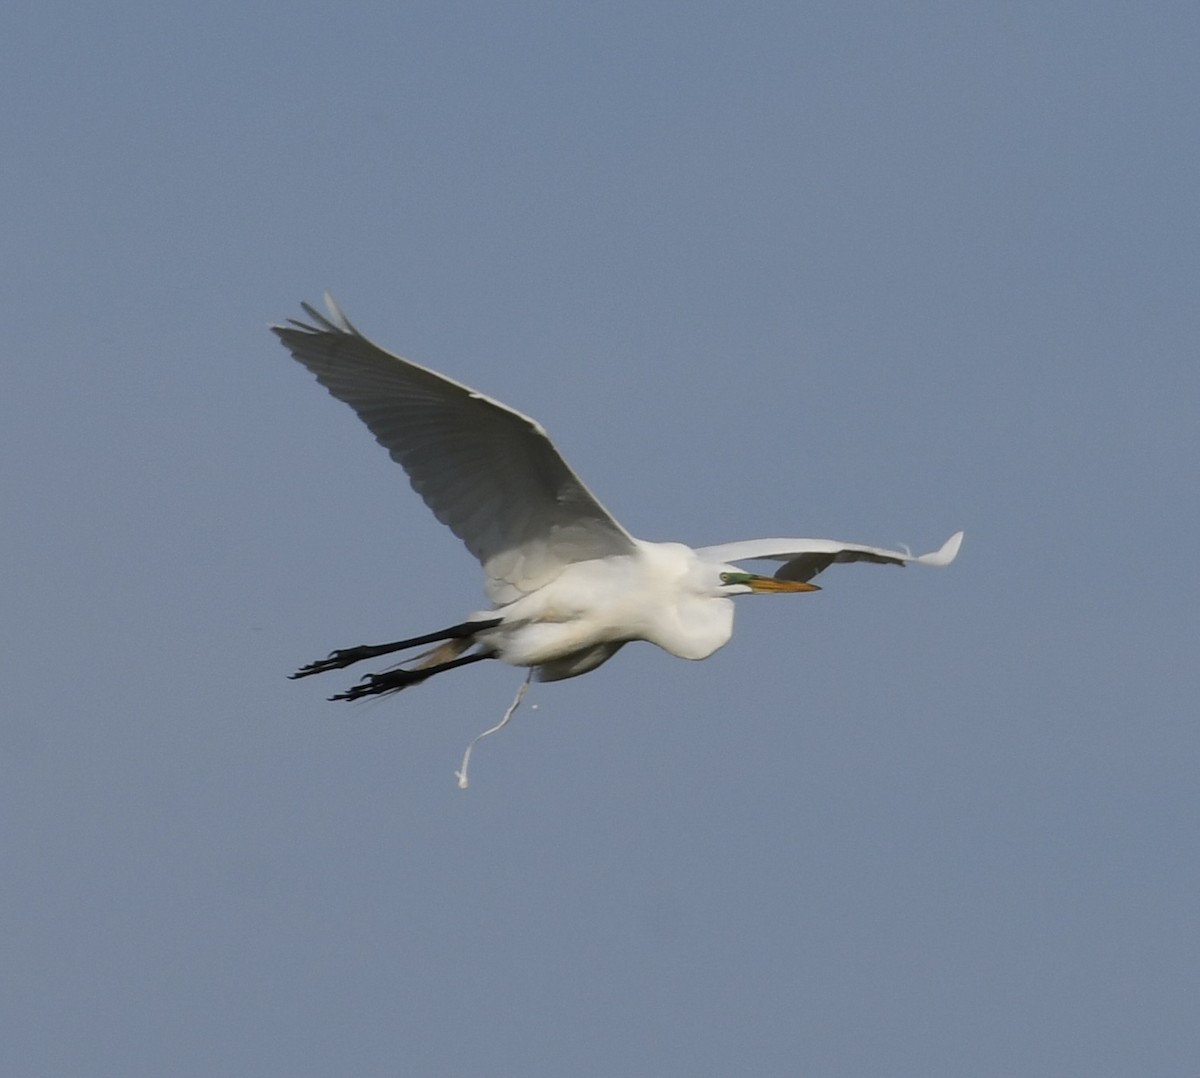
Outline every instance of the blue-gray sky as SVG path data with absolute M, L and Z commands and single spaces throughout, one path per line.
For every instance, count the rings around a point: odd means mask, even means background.
M 0 394 L 4 702 L 0 733 L 6 1075 L 1012 1076 L 1195 1075 L 1200 1065 L 1198 590 L 1200 14 L 1194 4 L 464 3 L 8 5 L 0 34 L 5 393 Z M 758 535 L 820 535 L 929 550 L 964 527 L 961 559 L 949 570 L 836 567 L 819 595 L 742 601 L 734 642 L 702 665 L 634 646 L 588 678 L 537 688 L 511 728 L 478 749 L 469 793 L 453 784 L 462 747 L 507 705 L 520 674 L 489 663 L 363 708 L 325 702 L 349 677 L 288 683 L 286 673 L 332 648 L 431 630 L 481 605 L 478 569 L 352 416 L 292 362 L 265 328 L 329 288 L 375 340 L 536 415 L 597 494 L 636 535 L 702 544 Z

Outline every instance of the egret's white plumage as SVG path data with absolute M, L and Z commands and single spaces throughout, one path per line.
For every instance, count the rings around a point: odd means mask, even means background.
M 694 549 L 678 543 L 653 543 L 635 539 L 609 514 L 564 461 L 539 423 L 450 379 L 382 350 L 361 334 L 327 295 L 329 317 L 304 304 L 310 321 L 272 327 L 287 348 L 337 398 L 349 404 L 406 473 L 425 502 L 482 563 L 491 608 L 443 631 L 390 644 L 344 649 L 299 671 L 296 677 L 347 666 L 362 659 L 430 643 L 437 645 L 408 667 L 371 675 L 336 700 L 397 691 L 439 672 L 489 657 L 527 668 L 541 680 L 559 680 L 593 670 L 629 641 L 646 640 L 682 658 L 704 659 L 725 644 L 732 634 L 734 595 L 818 590 L 809 580 L 836 562 L 947 565 L 956 557 L 963 533 L 956 533 L 937 552 L 921 555 L 823 539 L 757 539 Z M 773 578 L 747 573 L 735 563 L 758 559 L 783 562 Z

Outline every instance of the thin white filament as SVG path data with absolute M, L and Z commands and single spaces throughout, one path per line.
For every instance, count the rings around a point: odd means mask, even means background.
M 463 790 L 469 787 L 468 774 L 469 760 L 473 749 L 477 742 L 488 736 L 497 732 L 507 725 L 520 705 L 528 689 L 534 671 L 531 667 L 529 672 L 517 691 L 516 695 L 499 723 L 476 736 L 470 743 L 465 751 L 460 770 L 455 772 L 458 782 L 458 787 Z

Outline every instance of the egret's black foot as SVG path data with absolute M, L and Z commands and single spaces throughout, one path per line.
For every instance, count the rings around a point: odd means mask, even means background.
M 386 646 L 363 646 L 338 650 L 331 653 L 327 658 L 307 664 L 288 677 L 292 679 L 297 679 L 315 674 L 343 668 L 363 660 L 387 653 Z
M 419 683 L 431 675 L 431 671 L 421 670 L 406 670 L 400 669 L 377 674 L 368 674 L 360 682 L 344 692 L 329 697 L 329 701 L 354 701 L 374 695 L 380 695 L 398 691 Z
M 344 692 L 330 697 L 331 701 L 352 701 L 375 695 L 383 695 L 398 691 L 419 683 L 436 674 L 496 656 L 492 651 L 482 651 L 437 664 L 410 669 L 397 669 L 375 674 L 368 674 L 356 685 Z

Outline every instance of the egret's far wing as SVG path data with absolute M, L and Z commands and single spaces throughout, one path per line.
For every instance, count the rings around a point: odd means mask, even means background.
M 830 565 L 836 563 L 861 561 L 902 565 L 914 563 L 936 566 L 948 565 L 956 558 L 964 534 L 960 531 L 951 536 L 938 551 L 918 556 L 905 552 L 823 539 L 755 539 L 701 548 L 695 552 L 705 560 L 720 563 L 733 563 L 745 560 L 771 560 L 785 562 L 774 575 L 781 579 L 805 582 L 810 580 Z
M 311 323 L 291 320 L 289 325 L 271 327 L 288 349 L 334 397 L 348 404 L 407 473 L 413 487 L 437 517 L 455 533 L 484 566 L 489 596 L 497 603 L 509 602 L 553 579 L 568 563 L 634 551 L 634 542 L 573 473 L 537 422 L 448 378 L 385 351 L 361 335 L 327 294 L 330 318 L 303 304 Z

